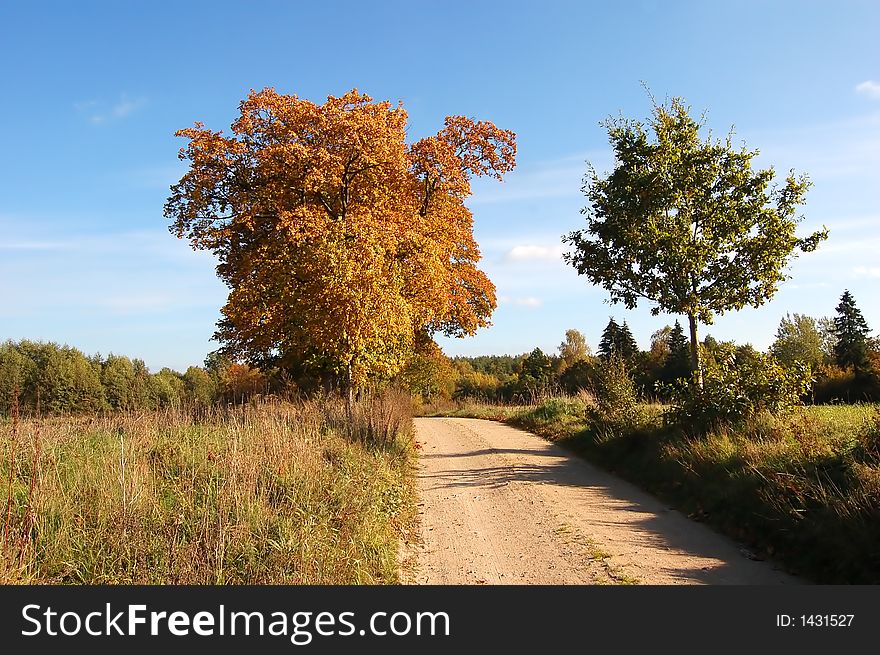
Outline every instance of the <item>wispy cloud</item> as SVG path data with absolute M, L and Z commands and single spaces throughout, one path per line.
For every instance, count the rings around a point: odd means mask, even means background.
M 543 306 L 543 299 L 534 296 L 513 298 L 506 296 L 499 296 L 497 300 L 500 305 L 510 305 L 534 309 Z
M 157 293 L 146 291 L 138 293 L 115 294 L 96 298 L 93 303 L 97 306 L 118 314 L 147 313 L 153 313 L 161 311 L 167 311 L 182 304 L 187 298 L 168 293 Z
M 126 183 L 138 188 L 167 190 L 169 186 L 177 182 L 185 174 L 187 167 L 182 163 L 178 162 L 173 164 L 145 167 L 119 172 L 113 175 L 113 179 Z
M 880 99 L 880 83 L 872 80 L 867 80 L 862 82 L 855 87 L 856 92 L 869 97 Z
M 6 241 L 0 242 L 0 250 L 23 251 L 52 251 L 70 249 L 70 244 L 63 242 L 43 241 L 21 240 L 15 240 L 13 241 Z
M 814 182 L 836 183 L 841 179 L 851 183 L 858 179 L 862 183 L 876 186 L 880 169 L 880 113 L 875 112 L 852 119 L 811 125 L 777 129 L 772 132 L 756 131 L 745 135 L 744 140 L 749 146 L 760 145 L 760 154 L 756 162 L 761 166 L 773 165 L 779 172 L 793 168 L 797 173 L 806 172 Z
M 146 104 L 146 97 L 132 98 L 123 93 L 116 102 L 111 104 L 97 100 L 88 100 L 75 103 L 74 107 L 77 112 L 86 116 L 89 122 L 95 125 L 101 125 L 109 122 L 121 120 L 126 118 L 138 110 Z
M 880 267 L 872 266 L 873 267 L 865 266 L 859 266 L 852 269 L 852 271 L 854 276 L 858 278 L 880 278 Z
M 118 232 L 114 231 L 64 234 L 57 230 L 55 235 L 44 229 L 37 231 L 28 228 L 26 220 L 6 219 L 0 214 L 0 233 L 6 232 L 11 236 L 0 241 L 0 250 L 11 253 L 9 257 L 25 258 L 31 262 L 41 257 L 55 257 L 58 252 L 68 256 L 83 257 L 98 256 L 102 257 L 115 256 L 128 260 L 151 258 L 155 261 L 186 263 L 202 266 L 213 260 L 213 255 L 206 251 L 193 251 L 185 241 L 174 238 L 164 230 L 139 230 Z
M 515 262 L 534 261 L 559 261 L 566 249 L 563 245 L 546 246 L 536 245 L 517 245 L 509 250 L 503 258 L 507 261 Z
M 468 203 L 477 205 L 557 198 L 582 198 L 581 189 L 584 175 L 587 170 L 587 161 L 600 171 L 609 168 L 613 162 L 613 156 L 610 149 L 585 152 L 542 162 L 527 168 L 518 169 L 509 174 L 501 185 L 493 180 L 479 182 L 474 185 L 474 194 Z
M 811 255 L 811 259 L 842 254 L 849 258 L 856 253 L 876 253 L 880 247 L 880 237 L 868 234 L 862 237 L 852 237 L 835 239 L 833 231 L 827 243 L 822 243 L 815 253 Z
M 818 282 L 812 282 L 797 284 L 799 283 L 789 283 L 782 287 L 782 289 L 792 290 L 823 289 L 830 288 L 831 284 L 829 282 L 822 281 Z

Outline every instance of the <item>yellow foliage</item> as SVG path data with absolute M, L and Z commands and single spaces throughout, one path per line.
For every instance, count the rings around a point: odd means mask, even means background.
M 353 90 L 339 98 L 331 97 L 322 105 L 264 88 L 243 100 L 230 137 L 205 129 L 201 123 L 176 133 L 190 141 L 179 154 L 191 167 L 174 187 L 164 210 L 177 237 L 189 239 L 194 248 L 212 250 L 219 256 L 218 273 L 231 290 L 217 334 L 233 353 L 256 358 L 269 353 L 315 360 L 339 373 L 347 372 L 355 385 L 372 375 L 389 376 L 400 370 L 411 355 L 417 336 L 437 332 L 464 337 L 487 325 L 496 302 L 494 286 L 476 264 L 481 256 L 473 235 L 473 216 L 464 204 L 472 176 L 491 175 L 499 179 L 515 165 L 515 134 L 488 123 L 457 116 L 447 118 L 442 130 L 409 146 L 406 141 L 406 111 Z

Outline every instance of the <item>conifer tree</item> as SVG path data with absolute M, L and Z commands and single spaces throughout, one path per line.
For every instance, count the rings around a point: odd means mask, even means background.
M 836 309 L 837 315 L 834 319 L 834 333 L 836 337 L 836 343 L 834 349 L 835 363 L 842 367 L 852 367 L 858 374 L 870 370 L 870 363 L 867 338 L 870 330 L 861 312 L 857 307 L 851 292 L 845 290 Z

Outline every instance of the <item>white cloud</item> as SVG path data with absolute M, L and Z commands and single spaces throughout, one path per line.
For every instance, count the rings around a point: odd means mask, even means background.
M 856 277 L 861 278 L 880 278 L 880 267 L 875 267 L 860 266 L 853 268 L 852 272 Z
M 508 261 L 520 262 L 525 261 L 557 261 L 561 259 L 562 255 L 567 249 L 563 246 L 517 245 L 511 249 L 505 254 L 504 259 Z
M 880 99 L 880 83 L 872 80 L 867 80 L 862 82 L 855 87 L 856 92 L 874 98 Z

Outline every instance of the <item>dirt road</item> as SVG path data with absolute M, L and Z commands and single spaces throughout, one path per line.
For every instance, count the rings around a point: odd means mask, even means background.
M 602 471 L 541 438 L 499 423 L 475 419 L 417 418 L 416 439 L 421 446 L 418 479 L 420 495 L 420 542 L 404 549 L 404 582 L 419 584 L 793 584 L 799 582 L 764 562 L 754 561 L 738 545 L 671 509 L 629 484 Z

